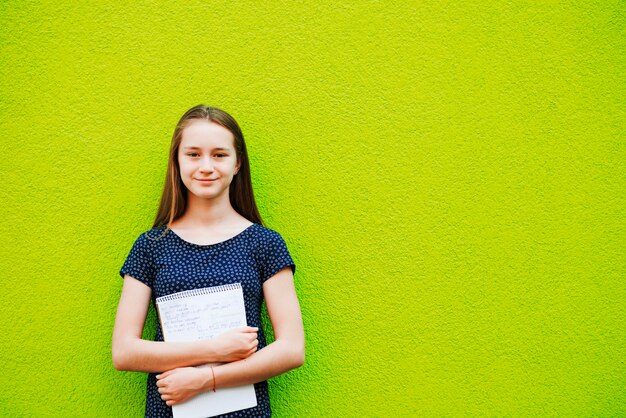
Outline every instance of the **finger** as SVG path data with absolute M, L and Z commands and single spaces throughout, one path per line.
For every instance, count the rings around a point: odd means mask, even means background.
M 171 400 L 167 400 L 169 401 L 166 401 L 166 405 L 169 406 L 171 406 L 175 404 L 175 401 Z
M 241 327 L 239 330 L 243 332 L 254 333 L 255 333 L 258 331 L 258 327 L 254 327 L 246 326 L 245 327 Z
M 163 394 L 165 395 L 161 395 L 161 399 L 165 401 L 173 399 L 172 398 L 172 396 L 168 394 Z
M 156 376 L 157 379 L 162 379 L 170 375 L 172 371 L 170 370 L 169 370 L 165 372 L 157 375 Z

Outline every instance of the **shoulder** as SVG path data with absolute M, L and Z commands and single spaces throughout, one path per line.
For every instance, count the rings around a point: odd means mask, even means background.
M 151 249 L 154 245 L 165 237 L 167 229 L 165 226 L 155 227 L 148 230 L 142 231 L 136 239 L 134 245 L 141 248 L 146 250 Z
M 254 224 L 254 228 L 256 228 L 256 232 L 255 235 L 260 243 L 265 245 L 280 242 L 284 242 L 282 235 L 278 231 L 268 227 L 258 224 Z
M 263 256 L 275 256 L 289 253 L 287 244 L 281 233 L 274 229 L 259 225 L 256 227 L 255 240 L 257 245 L 256 250 Z
M 157 241 L 163 238 L 169 230 L 165 225 L 163 225 L 158 227 L 154 227 L 149 230 L 143 232 L 140 236 L 149 241 Z
M 260 271 L 260 275 L 262 282 L 264 282 L 286 266 L 291 266 L 293 272 L 295 275 L 295 264 L 286 243 L 281 234 L 276 230 L 266 227 L 256 227 L 259 240 L 259 244 L 257 247 L 256 255 Z

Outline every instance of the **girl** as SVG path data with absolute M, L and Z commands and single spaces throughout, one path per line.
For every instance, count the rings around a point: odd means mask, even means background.
M 247 151 L 240 127 L 228 113 L 213 107 L 198 105 L 187 111 L 178 122 L 173 134 L 164 189 L 153 227 L 137 238 L 120 272 L 124 282 L 114 327 L 112 343 L 112 359 L 116 370 L 148 372 L 145 417 L 172 417 L 172 406 L 185 401 L 204 391 L 254 383 L 258 406 L 219 416 L 228 417 L 271 417 L 267 379 L 301 366 L 304 361 L 304 335 L 302 319 L 293 279 L 295 264 L 280 233 L 264 226 L 254 199 Z M 209 340 L 185 343 L 164 342 L 160 323 L 154 341 L 142 340 L 142 333 L 150 301 L 158 297 L 191 289 L 209 287 L 238 282 L 242 284 L 248 326 L 231 330 Z M 264 298 L 276 340 L 267 346 L 261 323 L 261 306 Z M 210 362 L 225 363 L 212 368 L 191 367 Z

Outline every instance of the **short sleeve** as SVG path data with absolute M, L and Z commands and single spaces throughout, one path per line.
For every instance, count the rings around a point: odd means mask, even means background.
M 150 243 L 144 232 L 136 239 L 119 273 L 122 278 L 127 274 L 152 288 L 154 281 L 154 270 L 153 259 L 150 252 Z
M 261 247 L 259 250 L 259 267 L 261 280 L 263 283 L 285 267 L 290 266 L 295 276 L 296 266 L 292 258 L 285 242 L 281 235 L 278 232 L 268 229 L 264 233 L 261 242 Z

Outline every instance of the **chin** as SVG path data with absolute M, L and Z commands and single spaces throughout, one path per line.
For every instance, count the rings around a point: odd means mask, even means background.
M 225 193 L 228 193 L 228 190 L 224 191 L 215 192 L 215 191 L 210 192 L 199 190 L 201 191 L 195 190 L 194 190 L 190 192 L 198 198 L 205 199 L 213 199 L 218 197 Z

